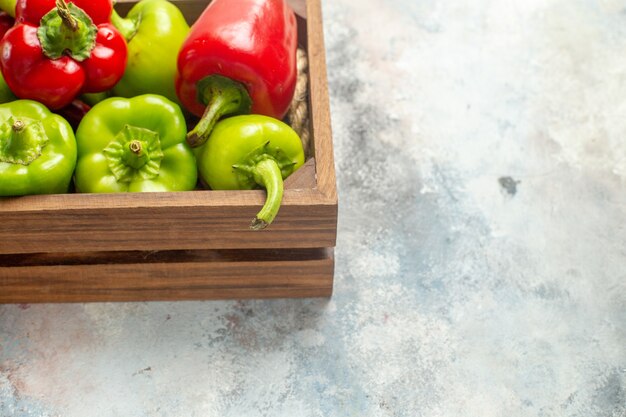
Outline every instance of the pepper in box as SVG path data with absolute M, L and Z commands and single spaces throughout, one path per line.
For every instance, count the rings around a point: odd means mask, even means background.
M 185 191 L 194 189 L 197 181 L 197 168 L 194 155 L 185 141 L 186 127 L 184 117 L 179 106 L 162 96 L 151 94 L 145 94 L 128 99 L 115 97 L 99 102 L 85 115 L 76 132 L 78 159 L 75 171 L 75 183 L 77 191 L 91 193 L 136 192 Z
M 178 55 L 177 94 L 182 103 L 189 111 L 202 118 L 193 130 L 188 133 L 187 140 L 192 147 L 200 146 L 207 140 L 216 121 L 223 116 L 252 113 L 265 115 L 280 119 L 285 115 L 293 97 L 297 76 L 296 58 L 297 46 L 297 25 L 294 13 L 284 0 L 213 0 L 193 25 Z
M 201 178 L 212 189 L 226 190 L 249 189 L 264 187 L 267 192 L 266 202 L 249 227 L 255 230 L 263 229 L 272 223 L 279 210 L 283 194 L 283 180 L 300 167 L 304 162 L 304 151 L 299 137 L 289 126 L 277 119 L 261 115 L 242 115 L 227 118 L 218 122 L 203 146 L 194 149 Z
M 75 137 L 71 127 L 63 118 L 50 112 L 43 104 L 29 100 L 18 100 L 0 105 L 0 196 L 17 196 L 31 194 L 67 193 L 76 162 L 77 150 Z
M 189 30 L 189 26 L 180 10 L 171 2 L 164 0 L 141 0 L 131 9 L 125 18 L 120 17 L 114 9 L 111 19 L 116 28 L 123 34 L 128 44 L 129 56 L 127 66 L 123 77 L 113 90 L 114 95 L 125 97 L 131 97 L 148 93 L 161 95 L 173 101 L 178 102 L 175 90 L 176 61 L 178 52 Z
M 0 43 L 0 67 L 8 85 L 17 97 L 36 100 L 55 110 L 67 106 L 79 93 L 94 93 L 110 89 L 120 80 L 124 72 L 127 58 L 127 47 L 124 38 L 110 23 L 112 4 L 110 0 L 74 0 L 68 4 L 63 0 L 18 0 L 16 7 L 16 25 L 7 32 Z

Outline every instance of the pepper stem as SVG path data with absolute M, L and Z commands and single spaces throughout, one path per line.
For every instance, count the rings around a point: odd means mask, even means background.
M 77 20 L 73 17 L 67 4 L 64 0 L 56 0 L 55 4 L 58 14 L 61 18 L 64 24 L 68 27 L 74 32 L 78 30 L 78 24 Z
M 266 158 L 259 161 L 252 169 L 252 173 L 255 181 L 266 189 L 267 195 L 266 200 L 264 205 L 250 225 L 250 229 L 259 230 L 266 228 L 275 218 L 279 210 L 283 194 L 283 181 L 280 167 L 274 158 Z
M 195 127 L 187 134 L 187 142 L 192 147 L 198 147 L 203 145 L 207 141 L 214 126 L 219 119 L 225 116 L 231 116 L 250 113 L 252 104 L 251 98 L 243 84 L 225 77 L 218 75 L 211 75 L 200 80 L 197 84 L 197 99 L 207 107 L 201 119 Z
M 0 126 L 0 162 L 4 162 L 13 164 L 28 165 L 39 157 L 48 142 L 48 138 L 41 122 L 37 120 L 28 119 L 22 120 L 11 116 L 7 121 Z
M 41 18 L 37 32 L 37 36 L 41 45 L 42 50 L 45 56 L 53 60 L 57 59 L 65 55 L 69 56 L 75 60 L 81 62 L 89 58 L 96 43 L 97 28 L 89 16 L 81 9 L 73 3 L 68 3 L 64 0 L 55 0 L 56 8 L 51 10 Z
M 136 139 L 132 139 L 128 144 L 128 150 L 131 151 L 124 154 L 123 153 L 122 160 L 127 166 L 137 170 L 140 169 L 150 161 L 150 156 L 145 153 L 144 150 L 147 146 L 147 143 L 142 143 L 142 141 Z
M 135 35 L 137 31 L 137 22 L 127 18 L 123 18 L 113 9 L 111 16 L 111 22 L 122 35 L 128 43 Z
M 15 120 L 11 126 L 14 133 L 19 133 L 23 131 L 25 127 L 25 123 L 21 120 Z
M 163 154 L 160 143 L 160 138 L 158 133 L 148 129 L 126 125 L 103 150 L 104 155 L 106 156 L 109 168 L 118 182 L 127 183 L 132 181 L 137 178 L 146 179 L 152 179 L 159 175 L 160 167 Z
M 141 142 L 137 140 L 132 140 L 129 145 L 129 148 L 135 155 L 140 156 L 141 156 L 142 149 Z

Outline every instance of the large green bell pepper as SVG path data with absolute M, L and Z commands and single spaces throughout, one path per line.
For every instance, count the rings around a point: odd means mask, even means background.
M 123 77 L 113 89 L 114 94 L 123 97 L 132 97 L 137 95 L 150 93 L 162 95 L 173 101 L 179 103 L 175 90 L 176 63 L 178 52 L 190 28 L 180 10 L 173 4 L 165 0 L 142 0 L 129 11 L 126 18 L 121 18 L 114 10 L 111 18 L 112 22 L 127 40 L 128 44 L 128 63 Z
M 0 105 L 0 196 L 14 196 L 32 194 L 43 194 L 64 193 L 68 190 L 76 162 L 77 152 L 75 137 L 70 125 L 62 117 L 52 113 L 42 104 L 29 100 L 18 100 Z
M 252 229 L 262 229 L 270 224 L 278 213 L 283 194 L 283 180 L 304 163 L 304 151 L 299 137 L 289 126 L 279 120 L 267 116 L 257 115 L 242 115 L 221 120 L 215 126 L 206 143 L 200 147 L 194 149 L 201 178 L 210 188 L 223 190 L 248 189 L 263 187 L 267 190 L 267 198 L 263 207 L 251 224 Z
M 75 173 L 75 183 L 77 191 L 94 193 L 119 192 L 186 191 L 194 189 L 197 182 L 197 169 L 193 152 L 185 142 L 186 130 L 185 120 L 179 106 L 162 96 L 147 94 L 129 99 L 116 97 L 107 99 L 95 105 L 82 120 L 77 130 L 78 160 Z

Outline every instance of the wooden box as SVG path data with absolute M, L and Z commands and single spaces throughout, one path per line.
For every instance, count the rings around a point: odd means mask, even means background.
M 278 216 L 271 226 L 261 231 L 249 230 L 249 223 L 264 202 L 265 191 L 198 191 L 167 193 L 77 194 L 30 196 L 0 199 L 0 303 L 124 301 L 297 297 L 328 297 L 332 293 L 337 222 L 337 199 L 326 75 L 320 0 L 306 0 L 306 19 L 298 17 L 300 46 L 306 50 L 309 63 L 309 116 L 312 141 L 311 159 L 286 181 L 283 202 Z M 175 1 L 190 22 L 194 21 L 209 1 Z M 118 2 L 123 16 L 132 2 Z

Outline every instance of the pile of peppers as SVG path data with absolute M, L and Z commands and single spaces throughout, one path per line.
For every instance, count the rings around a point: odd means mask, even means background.
M 122 18 L 114 8 L 112 0 L 0 0 L 0 197 L 34 194 L 187 191 L 202 189 L 229 190 L 265 188 L 267 200 L 249 227 L 260 230 L 272 223 L 279 210 L 283 192 L 283 180 L 304 164 L 304 152 L 299 136 L 282 120 L 293 98 L 297 76 L 296 65 L 297 31 L 295 15 L 284 0 L 238 0 L 235 8 L 230 0 L 212 0 L 191 27 L 175 4 L 165 0 L 140 0 Z

